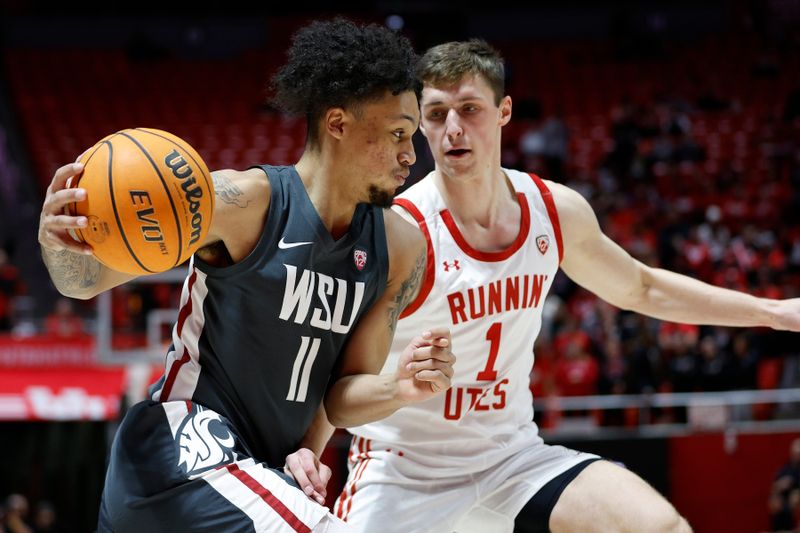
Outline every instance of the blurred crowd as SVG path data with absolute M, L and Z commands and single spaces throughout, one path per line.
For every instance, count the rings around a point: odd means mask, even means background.
M 28 498 L 21 494 L 10 494 L 3 502 L 0 512 L 0 533 L 67 533 L 65 529 L 59 527 L 55 508 L 51 502 L 44 500 L 39 501 L 33 506 L 29 505 Z
M 739 165 L 734 157 L 707 157 L 712 147 L 694 140 L 692 116 L 712 117 L 716 121 L 737 114 L 737 103 L 716 95 L 691 104 L 677 98 L 662 98 L 648 106 L 625 103 L 613 110 L 609 148 L 590 172 L 571 169 L 570 130 L 559 115 L 535 120 L 520 134 L 516 150 L 505 149 L 505 164 L 526 168 L 575 188 L 592 203 L 604 232 L 647 265 L 676 271 L 713 284 L 770 298 L 796 298 L 800 284 L 800 126 L 797 105 L 800 91 L 789 97 L 781 116 L 768 116 L 745 141 L 761 171 Z M 534 394 L 584 395 L 608 393 L 628 393 L 710 391 L 797 386 L 800 349 L 782 333 L 763 329 L 744 330 L 665 323 L 613 308 L 579 288 L 562 276 L 555 282 L 544 329 L 537 344 L 533 380 Z

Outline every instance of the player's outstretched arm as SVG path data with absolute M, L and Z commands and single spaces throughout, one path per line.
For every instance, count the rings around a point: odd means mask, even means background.
M 800 331 L 800 299 L 782 301 L 759 298 L 743 293 L 713 286 L 692 278 L 663 269 L 649 267 L 631 257 L 627 252 L 602 233 L 592 208 L 580 194 L 564 186 L 548 182 L 554 197 L 563 232 L 564 252 L 561 266 L 565 273 L 577 283 L 617 307 L 634 311 L 660 319 L 683 323 L 728 326 L 761 326 Z
M 444 328 L 433 328 L 413 341 L 403 354 L 397 372 L 379 375 L 389 352 L 399 314 L 414 299 L 424 277 L 427 251 L 425 242 L 418 229 L 393 212 L 385 211 L 390 264 L 387 288 L 383 295 L 359 322 L 343 353 L 337 380 L 331 385 L 326 396 L 325 404 L 330 422 L 338 427 L 350 427 L 360 425 L 386 417 L 405 405 L 427 399 L 449 388 L 455 359 L 451 351 L 450 332 Z

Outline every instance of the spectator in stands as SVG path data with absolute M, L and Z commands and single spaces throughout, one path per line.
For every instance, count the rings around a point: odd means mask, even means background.
M 729 390 L 733 385 L 733 381 L 732 368 L 726 352 L 721 349 L 713 335 L 709 334 L 703 336 L 699 343 L 699 359 L 698 363 L 696 389 L 700 391 L 718 391 Z
M 800 438 L 792 441 L 789 452 L 790 456 L 789 461 L 779 469 L 772 484 L 769 497 L 770 523 L 771 531 L 795 531 L 798 524 L 794 514 L 800 509 Z
M 558 182 L 563 182 L 565 178 L 565 166 L 568 153 L 569 139 L 569 132 L 560 112 L 547 118 L 540 127 L 530 129 L 521 136 L 519 143 L 519 148 L 525 159 L 525 164 L 530 163 L 534 164 L 539 158 L 543 164 L 542 174 Z
M 562 346 L 556 366 L 555 377 L 556 386 L 560 395 L 569 396 L 576 396 L 593 395 L 597 393 L 597 384 L 599 376 L 599 366 L 597 361 L 588 351 L 588 342 L 584 342 L 582 337 L 572 335 Z
M 55 508 L 51 502 L 47 501 L 41 501 L 36 506 L 33 519 L 34 533 L 56 533 L 60 530 L 57 524 L 57 518 Z
M 69 338 L 80 336 L 83 332 L 83 320 L 74 312 L 72 300 L 65 298 L 59 298 L 56 302 L 53 312 L 46 317 L 44 324 L 44 334 L 60 337 Z
M 26 520 L 29 512 L 29 506 L 27 498 L 21 494 L 10 494 L 6 500 L 6 512 L 4 526 L 8 533 L 34 533 Z
M 727 348 L 731 356 L 732 372 L 732 389 L 752 390 L 757 388 L 757 370 L 759 358 L 757 351 L 753 349 L 751 345 L 750 336 L 748 332 L 738 332 L 731 337 L 728 348 Z
M 678 324 L 664 322 L 661 326 L 658 341 L 668 361 L 673 392 L 690 392 L 695 390 L 698 365 L 698 359 L 697 346 L 699 334 L 699 329 L 696 325 Z
M 611 337 L 605 342 L 604 359 L 601 365 L 599 384 L 599 393 L 618 395 L 628 394 L 628 362 L 623 355 L 621 342 L 615 337 Z M 625 424 L 624 409 L 603 410 L 603 425 L 620 426 Z

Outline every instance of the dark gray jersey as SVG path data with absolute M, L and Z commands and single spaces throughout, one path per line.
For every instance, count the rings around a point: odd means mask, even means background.
M 386 289 L 388 257 L 382 209 L 365 204 L 358 205 L 347 234 L 335 241 L 320 219 L 294 167 L 265 166 L 260 167 L 268 174 L 272 190 L 269 211 L 261 238 L 249 256 L 231 267 L 215 268 L 194 257 L 183 290 L 179 317 L 173 332 L 173 343 L 167 356 L 164 377 L 151 388 L 152 399 L 162 401 L 188 399 L 218 412 L 232 423 L 252 456 L 272 466 L 282 466 L 288 453 L 294 452 L 318 409 L 338 356 L 358 321 Z

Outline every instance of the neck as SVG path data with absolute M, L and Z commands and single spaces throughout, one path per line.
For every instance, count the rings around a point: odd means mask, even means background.
M 348 231 L 357 204 L 361 201 L 353 195 L 353 191 L 344 186 L 348 181 L 347 175 L 341 172 L 337 165 L 333 164 L 331 154 L 323 148 L 312 150 L 307 148 L 295 166 L 310 199 L 324 225 L 334 238 L 338 238 Z
M 493 226 L 503 214 L 513 211 L 516 201 L 513 191 L 501 167 L 497 165 L 490 171 L 466 178 L 460 177 L 456 178 L 446 175 L 440 168 L 435 171 L 434 178 L 436 185 L 443 197 L 448 209 L 457 221 L 463 225 L 469 225 L 476 224 L 486 228 Z

